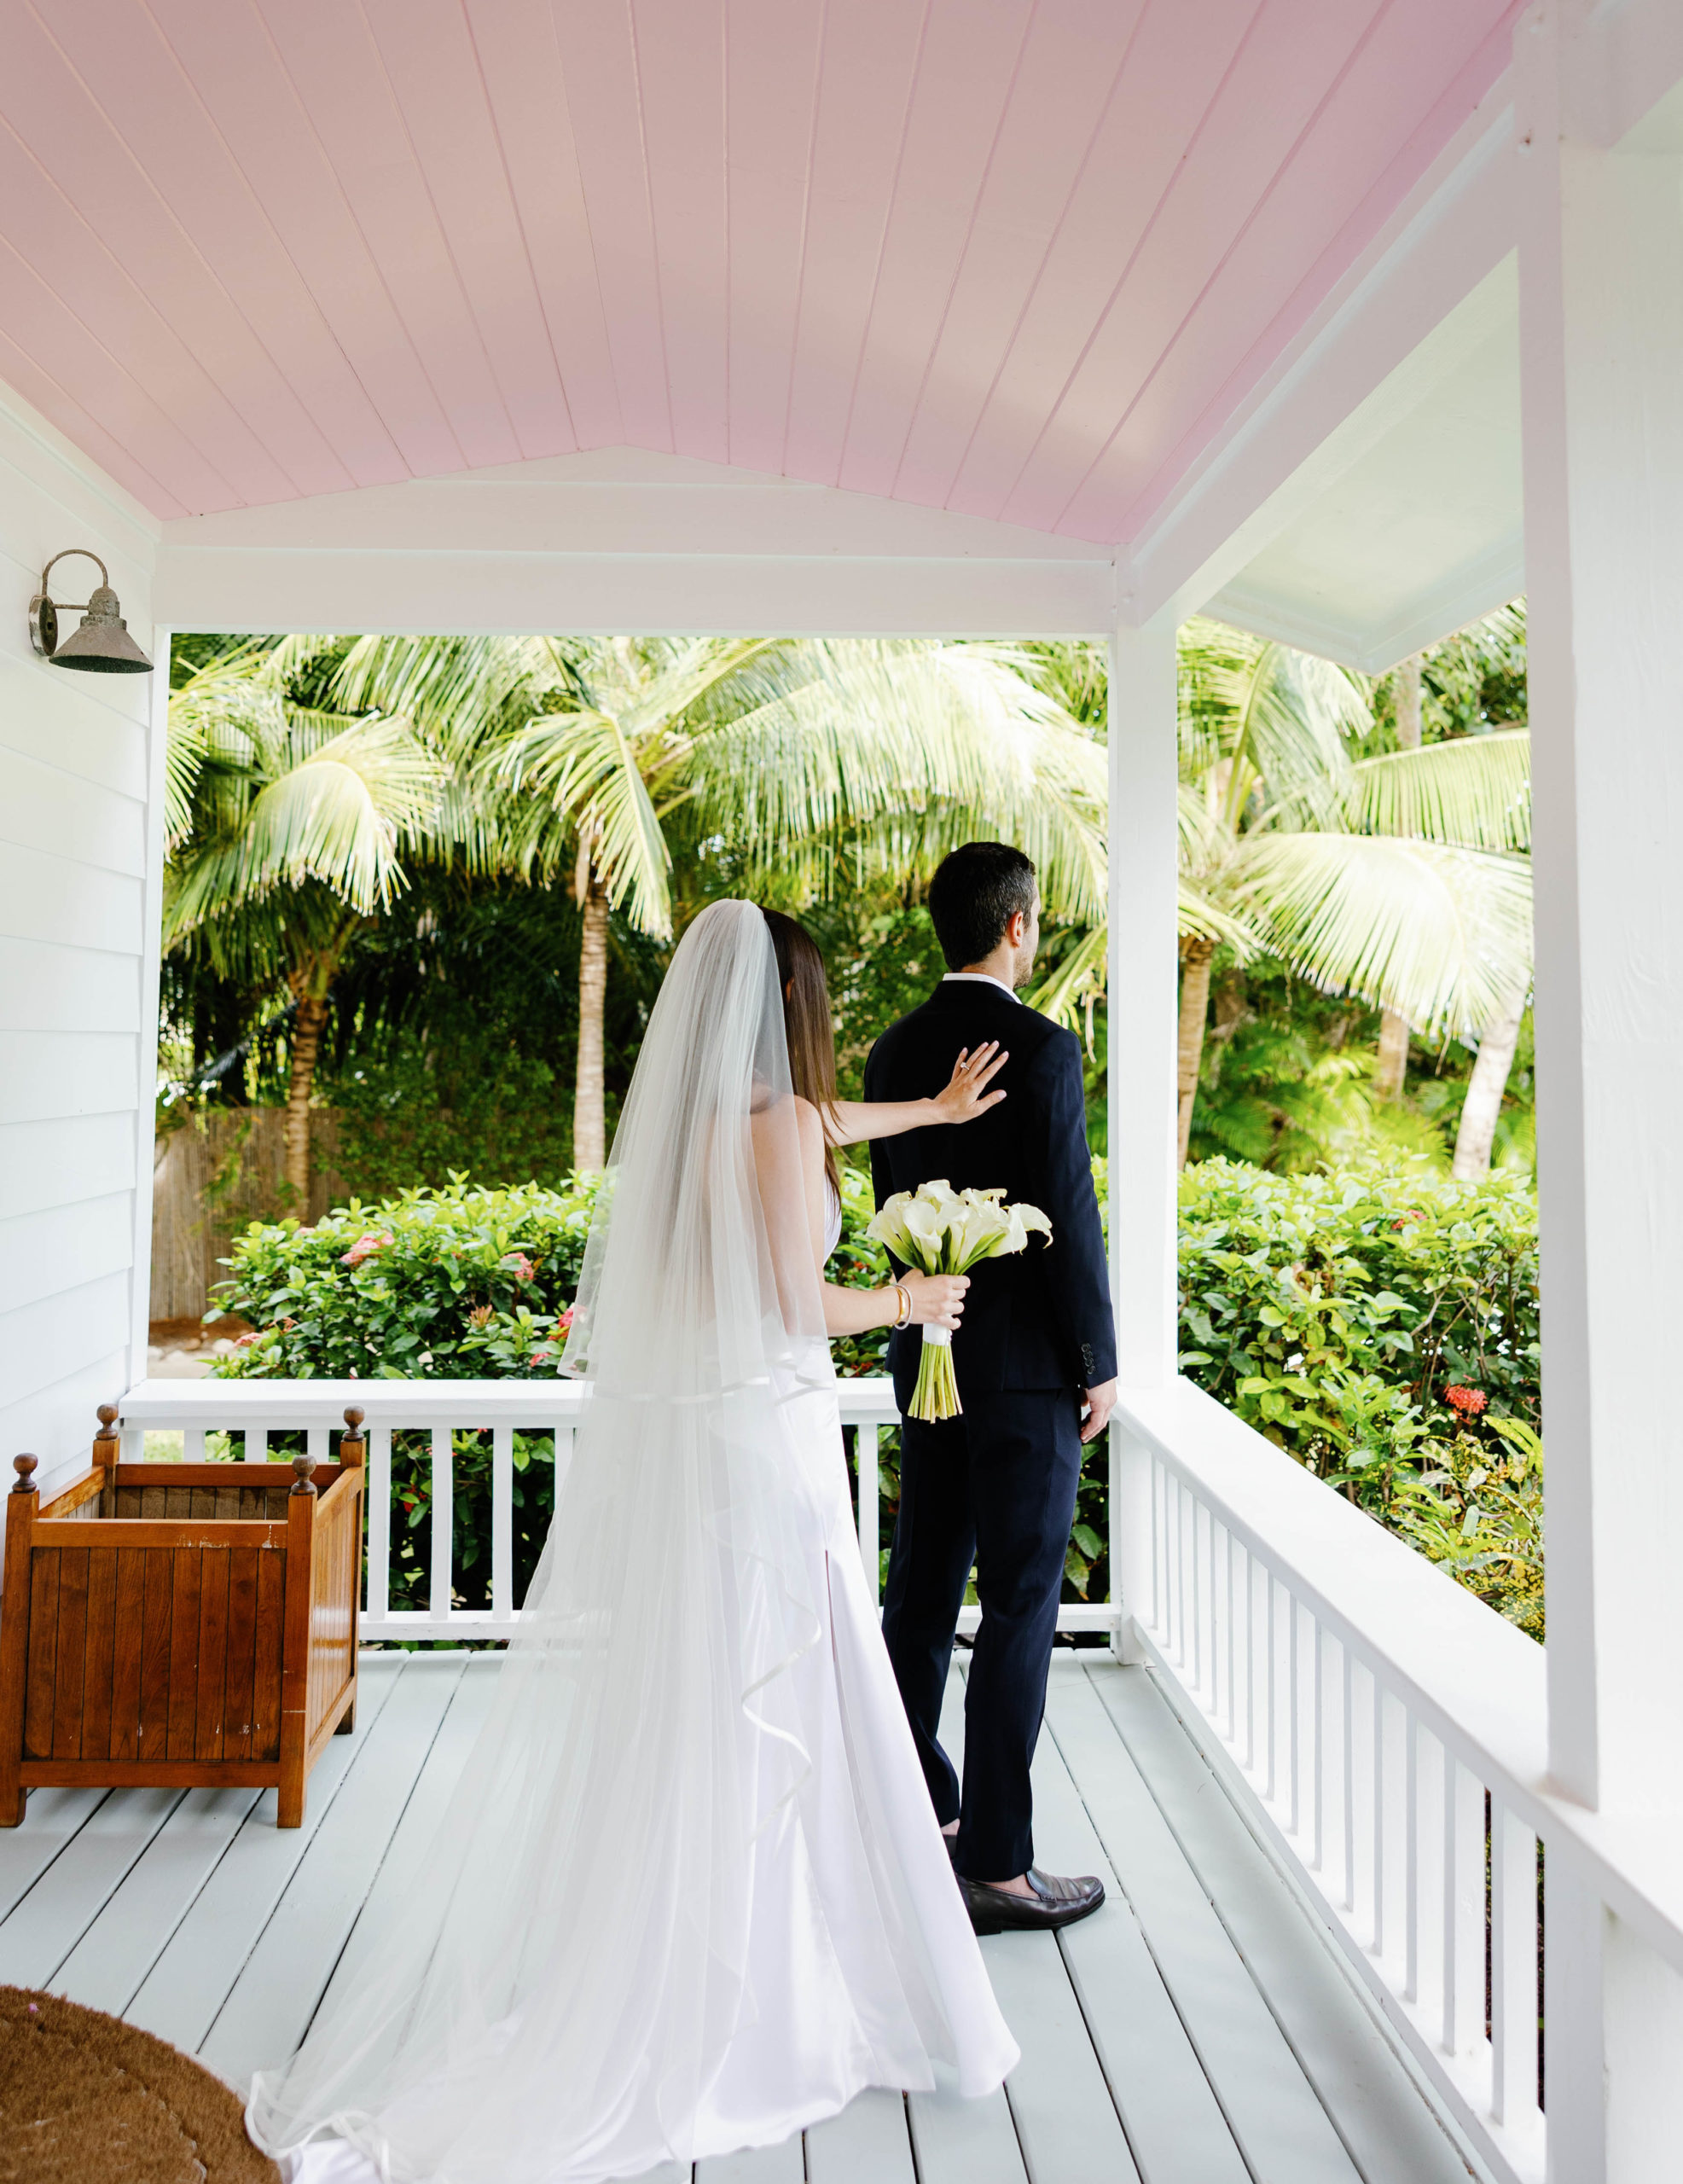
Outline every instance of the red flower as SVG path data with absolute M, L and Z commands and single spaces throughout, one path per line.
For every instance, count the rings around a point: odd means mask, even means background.
M 343 1263 L 354 1269 L 376 1251 L 392 1245 L 393 1239 L 390 1232 L 369 1232 L 358 1238 L 348 1251 L 341 1256 Z
M 1480 1390 L 1462 1385 L 1452 1384 L 1445 1386 L 1444 1399 L 1465 1418 L 1476 1418 L 1487 1409 L 1489 1399 L 1488 1395 Z
M 556 1319 L 556 1328 L 558 1334 L 571 1331 L 573 1321 L 573 1308 L 570 1306 L 562 1310 Z

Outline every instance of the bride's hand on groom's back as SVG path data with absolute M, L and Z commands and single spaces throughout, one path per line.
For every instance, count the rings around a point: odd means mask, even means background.
M 912 1304 L 909 1323 L 955 1329 L 960 1325 L 970 1277 L 965 1275 L 931 1275 L 911 1271 L 901 1278 L 902 1285 L 911 1294 Z
M 961 1049 L 948 1085 L 929 1102 L 937 1121 L 945 1124 L 961 1124 L 976 1118 L 1007 1098 L 1004 1090 L 988 1090 L 992 1079 L 1009 1058 L 1008 1052 L 1001 1052 L 998 1041 L 988 1041 L 975 1050 Z

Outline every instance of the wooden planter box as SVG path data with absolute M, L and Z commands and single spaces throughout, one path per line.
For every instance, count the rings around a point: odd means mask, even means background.
M 328 1736 L 354 1725 L 364 1478 L 361 1410 L 349 1410 L 338 1461 L 313 1467 L 306 1455 L 287 1463 L 119 1463 L 114 1409 L 102 1407 L 92 1469 L 42 1508 L 32 1478 L 36 1458 L 17 1457 L 18 1480 L 6 1500 L 3 1593 L 0 1593 L 0 1827 L 17 1826 L 32 1786 L 277 1786 L 279 1827 L 301 1825 L 307 1774 Z

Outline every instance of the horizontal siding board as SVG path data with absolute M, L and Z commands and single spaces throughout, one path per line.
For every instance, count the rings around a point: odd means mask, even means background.
M 91 548 L 105 560 L 133 629 L 148 613 L 147 588 L 160 532 L 158 520 L 94 462 L 61 439 L 56 428 L 9 386 L 0 386 L 0 548 L 38 577 L 44 559 L 68 538 Z
M 15 629 L 7 628 L 0 637 L 0 745 L 96 786 L 142 799 L 146 792 L 144 713 L 132 703 L 121 710 L 100 698 L 107 684 L 140 682 L 140 678 L 79 674 L 53 667 L 36 655 L 29 646 L 24 616 L 19 613 Z M 61 630 L 73 630 L 79 617 L 61 617 Z M 61 596 L 61 571 L 53 572 L 55 598 Z M 33 593 L 39 572 L 21 579 Z M 131 632 L 144 647 L 146 632 L 131 628 Z M 87 572 L 97 583 L 97 570 Z
M 137 955 L 113 953 L 0 935 L 0 1034 L 20 1032 L 139 1031 L 141 961 Z
M 137 878 L 144 873 L 144 805 L 136 798 L 82 779 L 73 773 L 7 746 L 4 715 L 0 712 L 0 841 L 49 851 Z
M 54 1208 L 0 1221 L 0 1314 L 16 1310 L 37 1300 L 44 1301 L 108 1275 L 126 1272 L 132 1259 L 133 1212 L 131 1194 L 125 1191 L 67 1207 Z
M 128 1336 L 129 1278 L 126 1273 L 110 1273 L 88 1283 L 0 1315 L 0 1385 L 18 1402 L 68 1377 L 91 1359 L 122 1355 Z
M 44 1498 L 88 1467 L 98 1404 L 118 1400 L 127 1383 L 125 1348 L 114 1345 L 44 1386 L 8 1403 L 0 1412 L 0 1479 L 10 1478 L 12 1455 L 26 1450 L 37 1454 L 42 1464 L 35 1477 Z
M 0 1221 L 56 1208 L 66 1208 L 134 1187 L 136 1123 L 132 1113 L 117 1112 L 102 1114 L 61 1117 L 0 1125 Z
M 135 1112 L 137 1104 L 137 1042 L 132 1031 L 119 1032 L 11 1032 L 0 1034 L 0 1125 L 84 1115 Z
M 0 859 L 0 935 L 133 955 L 142 953 L 145 939 L 143 887 L 140 879 L 75 858 L 49 853 L 25 845 L 9 844 Z

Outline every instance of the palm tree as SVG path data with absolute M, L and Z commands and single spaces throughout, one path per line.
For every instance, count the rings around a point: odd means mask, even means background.
M 436 740 L 467 787 L 458 807 L 447 799 L 438 834 L 456 839 L 471 861 L 514 868 L 539 882 L 568 876 L 583 918 L 573 1155 L 579 1169 L 600 1168 L 606 1155 L 602 1043 L 611 910 L 659 939 L 673 931 L 671 838 L 680 830 L 708 858 L 729 857 L 734 885 L 802 902 L 825 892 L 843 861 L 857 875 L 918 879 L 955 843 L 984 830 L 1007 834 L 1036 859 L 1050 913 L 1088 923 L 1102 915 L 1106 888 L 1103 754 L 1095 740 L 1023 675 L 1021 656 L 1004 646 L 929 642 L 421 636 L 359 639 L 339 668 L 333 688 L 340 704 L 407 716 Z
M 1520 729 L 1358 759 L 1351 747 L 1373 728 L 1365 684 L 1332 664 L 1209 621 L 1193 619 L 1180 632 L 1180 1003 L 1177 1053 L 1179 1159 L 1185 1165 L 1202 1059 L 1213 958 L 1223 944 L 1241 961 L 1272 954 L 1326 990 L 1349 992 L 1425 1031 L 1468 1032 L 1498 1018 L 1529 972 L 1529 739 Z M 1068 1019 L 1102 983 L 1108 933 L 1096 926 L 1034 997 L 1038 1006 Z M 1036 671 L 1055 689 L 1071 671 L 1036 659 Z
M 245 646 L 199 670 L 171 695 L 167 760 L 167 842 L 163 942 L 166 951 L 203 946 L 218 972 L 255 988 L 282 984 L 292 999 L 288 1089 L 284 1129 L 287 1186 L 300 1213 L 307 1205 L 310 1166 L 310 1107 L 330 987 L 357 934 L 403 884 L 398 848 L 421 837 L 438 809 L 446 769 L 403 720 L 375 717 L 357 719 L 294 704 L 288 693 L 302 651 Z

